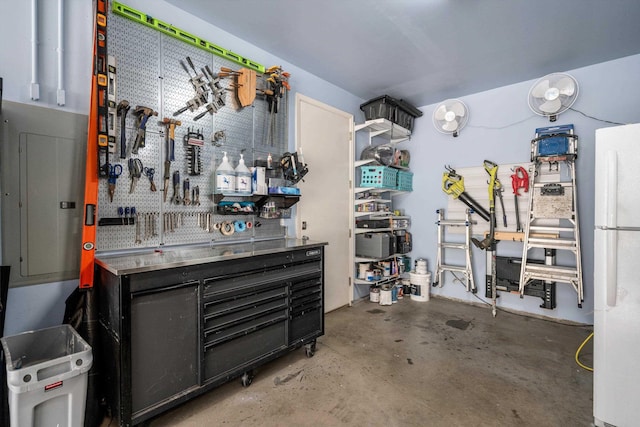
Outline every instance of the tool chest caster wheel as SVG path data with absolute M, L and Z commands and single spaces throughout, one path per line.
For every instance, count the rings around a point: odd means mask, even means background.
M 252 371 L 248 371 L 243 374 L 241 378 L 241 383 L 244 388 L 249 387 L 253 381 L 254 375 Z
M 308 358 L 310 358 L 314 356 L 316 349 L 316 341 L 314 340 L 313 342 L 305 345 L 305 353 Z

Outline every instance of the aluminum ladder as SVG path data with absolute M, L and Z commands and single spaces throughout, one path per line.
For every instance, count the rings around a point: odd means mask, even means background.
M 456 281 L 465 285 L 467 292 L 477 293 L 472 270 L 471 257 L 471 219 L 470 217 L 471 213 L 468 208 L 465 212 L 466 218 L 463 220 L 446 220 L 444 217 L 444 209 L 439 209 L 435 212 L 439 215 L 436 223 L 438 227 L 437 254 L 435 280 L 433 286 L 442 287 L 442 280 L 444 272 L 448 271 L 452 273 Z M 444 253 L 445 249 L 465 250 L 465 265 L 444 264 Z M 465 227 L 465 240 L 463 243 L 453 242 L 445 242 L 445 227 Z
M 577 137 L 573 132 L 573 124 L 536 129 L 536 137 L 531 143 L 531 157 L 533 170 L 529 170 L 530 187 L 532 191 L 529 203 L 529 217 L 524 229 L 523 251 L 519 285 L 520 296 L 523 297 L 526 285 L 533 280 L 541 280 L 547 283 L 568 283 L 573 287 L 577 295 L 578 305 L 581 309 L 584 300 L 577 199 L 575 161 L 577 157 Z M 546 254 L 561 251 L 567 254 L 562 259 L 570 265 L 556 265 L 554 256 L 554 265 L 534 263 L 529 261 L 530 249 L 541 248 Z M 573 261 L 568 260 L 573 256 Z

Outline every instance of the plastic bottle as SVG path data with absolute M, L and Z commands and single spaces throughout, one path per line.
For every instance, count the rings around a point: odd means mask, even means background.
M 269 153 L 267 159 L 267 169 L 272 169 L 273 167 L 272 162 L 272 158 L 271 153 Z
M 235 192 L 235 170 L 228 161 L 227 152 L 223 152 L 223 157 L 222 161 L 216 170 L 216 192 Z
M 235 188 L 236 192 L 247 195 L 251 195 L 251 173 L 246 166 L 243 158 L 243 154 L 240 154 L 240 159 L 238 165 L 235 170 L 236 176 L 236 184 Z

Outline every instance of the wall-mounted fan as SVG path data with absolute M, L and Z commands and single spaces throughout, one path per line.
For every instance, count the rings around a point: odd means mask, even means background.
M 469 114 L 467 106 L 461 101 L 457 99 L 449 99 L 440 103 L 436 108 L 433 115 L 433 122 L 436 129 L 443 133 L 451 134 L 455 137 L 457 137 L 460 131 L 467 123 Z
M 543 77 L 536 81 L 529 91 L 528 102 L 531 109 L 537 114 L 549 117 L 550 121 L 555 121 L 558 115 L 571 107 L 575 101 L 578 95 L 578 84 L 574 77 L 565 73 L 552 73 Z

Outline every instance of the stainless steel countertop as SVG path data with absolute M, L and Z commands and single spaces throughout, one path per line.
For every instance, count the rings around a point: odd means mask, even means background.
M 329 243 L 309 240 L 293 239 L 279 239 L 249 243 L 233 243 L 224 245 L 207 247 L 179 247 L 128 254 L 106 255 L 96 254 L 95 263 L 118 276 L 151 271 L 229 260 L 281 252 L 285 252 L 293 250 L 327 245 Z

